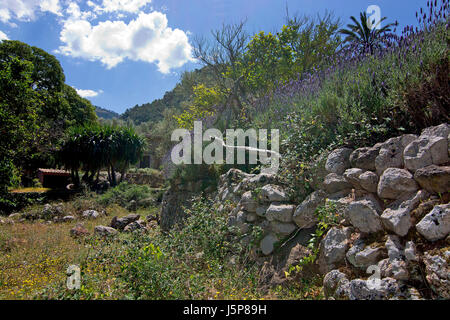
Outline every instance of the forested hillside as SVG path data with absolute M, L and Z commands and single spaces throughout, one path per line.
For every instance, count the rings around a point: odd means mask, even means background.
M 119 118 L 120 115 L 117 113 L 113 111 L 103 108 L 96 106 L 95 109 L 96 114 L 99 118 L 108 119 Z
M 163 110 L 172 108 L 176 111 L 179 111 L 185 108 L 192 95 L 194 86 L 200 83 L 210 83 L 210 72 L 205 66 L 205 68 L 184 72 L 179 82 L 174 89 L 165 93 L 163 98 L 154 100 L 153 102 L 135 106 L 125 111 L 120 117 L 122 119 L 126 121 L 131 120 L 137 125 L 147 122 L 155 123 L 163 119 Z

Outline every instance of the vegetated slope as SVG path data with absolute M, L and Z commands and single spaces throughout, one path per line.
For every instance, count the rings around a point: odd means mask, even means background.
M 135 106 L 126 110 L 120 117 L 122 119 L 126 121 L 131 120 L 137 125 L 147 122 L 156 122 L 160 121 L 164 118 L 163 111 L 168 108 L 173 108 L 177 110 L 183 110 L 185 102 L 188 102 L 192 94 L 192 87 L 200 83 L 210 83 L 211 73 L 206 67 L 192 71 L 188 71 L 183 74 L 180 81 L 173 90 L 168 91 L 164 94 L 163 98 L 154 100 L 153 102 Z
M 96 106 L 94 107 L 96 108 L 95 111 L 96 113 L 99 118 L 108 119 L 119 118 L 120 116 L 119 114 L 113 111 L 103 108 Z

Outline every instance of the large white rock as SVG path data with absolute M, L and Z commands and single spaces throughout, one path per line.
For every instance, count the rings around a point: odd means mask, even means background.
M 331 173 L 326 176 L 324 181 L 323 183 L 323 187 L 326 192 L 330 194 L 336 193 L 343 190 L 348 190 L 352 188 L 352 185 L 349 183 L 347 181 L 344 177 L 335 173 Z
M 394 232 L 400 236 L 405 236 L 409 230 L 412 225 L 411 220 L 411 216 L 410 214 L 412 210 L 416 209 L 420 202 L 424 200 L 429 197 L 429 193 L 424 190 L 419 190 L 419 191 L 410 195 L 404 197 L 394 202 L 390 207 L 385 210 L 381 216 L 381 220 L 386 229 Z
M 267 210 L 265 216 L 267 220 L 271 221 L 276 220 L 282 222 L 291 222 L 292 220 L 293 214 L 295 207 L 295 205 L 290 204 L 286 204 L 272 203 Z
M 351 166 L 362 169 L 374 171 L 376 170 L 375 164 L 375 160 L 379 153 L 382 144 L 378 143 L 372 147 L 365 147 L 354 150 L 350 156 Z
M 363 241 L 359 240 L 349 249 L 346 255 L 347 259 L 350 263 L 356 267 L 365 269 L 371 265 L 375 265 L 378 261 L 378 258 L 382 255 L 383 251 L 382 247 L 365 246 Z
M 401 136 L 390 139 L 383 143 L 381 147 L 378 155 L 375 160 L 375 165 L 377 174 L 380 175 L 388 168 L 402 168 L 404 165 L 403 156 L 403 152 L 406 146 L 417 138 L 417 136 L 410 134 L 406 134 Z
M 402 295 L 400 287 L 395 279 L 391 278 L 385 278 L 383 279 L 371 279 L 367 280 L 357 279 L 350 281 L 349 288 L 350 293 L 349 300 L 385 300 L 397 297 Z
M 327 160 L 325 165 L 325 169 L 330 173 L 335 173 L 339 175 L 342 175 L 345 170 L 350 167 L 350 163 L 349 159 L 350 155 L 353 151 L 352 149 L 346 148 L 340 148 L 334 150 L 328 155 Z
M 404 156 L 405 167 L 412 171 L 434 164 L 438 165 L 443 164 L 449 161 L 448 148 L 448 142 L 446 137 L 424 135 L 413 141 L 405 148 L 403 156 Z
M 378 175 L 376 174 L 371 171 L 367 171 L 358 176 L 359 182 L 362 188 L 370 192 L 375 193 L 377 192 L 377 188 L 379 179 Z
M 377 192 L 380 198 L 389 199 L 397 199 L 406 194 L 414 192 L 418 190 L 419 186 L 413 178 L 412 174 L 408 171 L 403 169 L 395 168 L 387 168 L 384 172 L 380 179 L 377 189 Z
M 408 280 L 410 277 L 407 264 L 403 259 L 392 259 L 388 258 L 379 261 L 377 265 L 380 271 L 381 277 L 391 277 L 397 280 L 404 281 Z
M 346 227 L 342 228 L 332 227 L 328 232 L 324 238 L 321 242 L 320 246 L 319 267 L 321 272 L 324 274 L 345 263 L 345 257 L 346 251 L 348 247 L 349 240 L 351 233 L 351 228 Z
M 362 232 L 369 233 L 377 232 L 383 230 L 379 215 L 381 211 L 380 205 L 370 198 L 366 198 L 361 200 L 350 203 L 348 207 L 348 217 L 352 225 L 357 228 Z
M 262 187 L 260 195 L 261 195 L 261 199 L 266 202 L 279 202 L 288 201 L 288 197 L 284 190 L 279 186 L 270 184 L 263 187 Z
M 450 233 L 450 202 L 449 204 L 435 206 L 432 211 L 425 216 L 416 226 L 417 231 L 427 239 L 427 240 L 432 241 L 443 239 Z
M 348 280 L 345 274 L 336 269 L 335 269 L 326 274 L 323 281 L 323 290 L 326 298 L 334 297 L 337 298 L 335 293 L 337 289 L 341 284 L 342 286 L 342 282 L 348 282 Z
M 450 124 L 444 123 L 443 124 L 427 128 L 422 131 L 421 136 L 437 136 L 446 138 L 447 137 L 450 135 Z
M 344 178 L 355 188 L 357 189 L 361 189 L 362 187 L 360 182 L 361 182 L 359 177 L 365 172 L 365 170 L 358 168 L 349 168 L 351 169 L 347 169 L 343 174 Z
M 346 256 L 347 261 L 351 263 L 353 266 L 357 266 L 356 259 L 355 261 L 356 254 L 360 252 L 364 249 L 365 245 L 364 241 L 360 239 L 357 239 L 353 244 L 351 248 L 347 251 Z
M 297 207 L 295 211 L 293 216 L 293 220 L 299 228 L 310 228 L 314 226 L 318 222 L 317 217 L 315 213 L 316 208 L 320 205 L 324 204 L 326 195 L 324 192 L 319 190 L 312 193 Z

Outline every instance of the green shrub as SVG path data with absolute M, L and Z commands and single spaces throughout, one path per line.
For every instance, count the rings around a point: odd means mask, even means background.
M 153 197 L 152 190 L 148 186 L 144 185 L 138 185 L 130 184 L 127 182 L 122 182 L 118 186 L 109 189 L 109 190 L 99 197 L 97 201 L 100 205 L 107 206 L 114 204 L 119 205 L 123 207 L 127 207 L 132 200 L 136 201 L 139 205 L 139 201 L 147 199 Z

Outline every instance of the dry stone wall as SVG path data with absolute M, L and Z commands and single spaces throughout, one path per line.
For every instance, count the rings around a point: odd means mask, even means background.
M 297 231 L 313 227 L 318 223 L 316 209 L 331 201 L 336 204 L 339 224 L 330 229 L 320 243 L 318 269 L 324 276 L 324 293 L 330 299 L 416 299 L 436 297 L 450 299 L 450 248 L 449 244 L 450 224 L 450 125 L 445 123 L 438 126 L 427 128 L 419 135 L 406 134 L 375 145 L 354 150 L 347 148 L 336 149 L 329 154 L 325 166 L 327 173 L 320 188 L 311 194 L 300 204 L 291 203 L 276 176 L 264 174 L 249 174 L 233 169 L 221 177 L 215 202 L 220 209 L 229 212 L 228 221 L 230 227 L 235 227 L 236 232 L 246 236 L 256 225 L 263 231 L 257 252 L 262 256 L 269 256 L 273 254 L 278 242 L 292 235 Z M 244 236 L 243 241 L 250 240 Z

